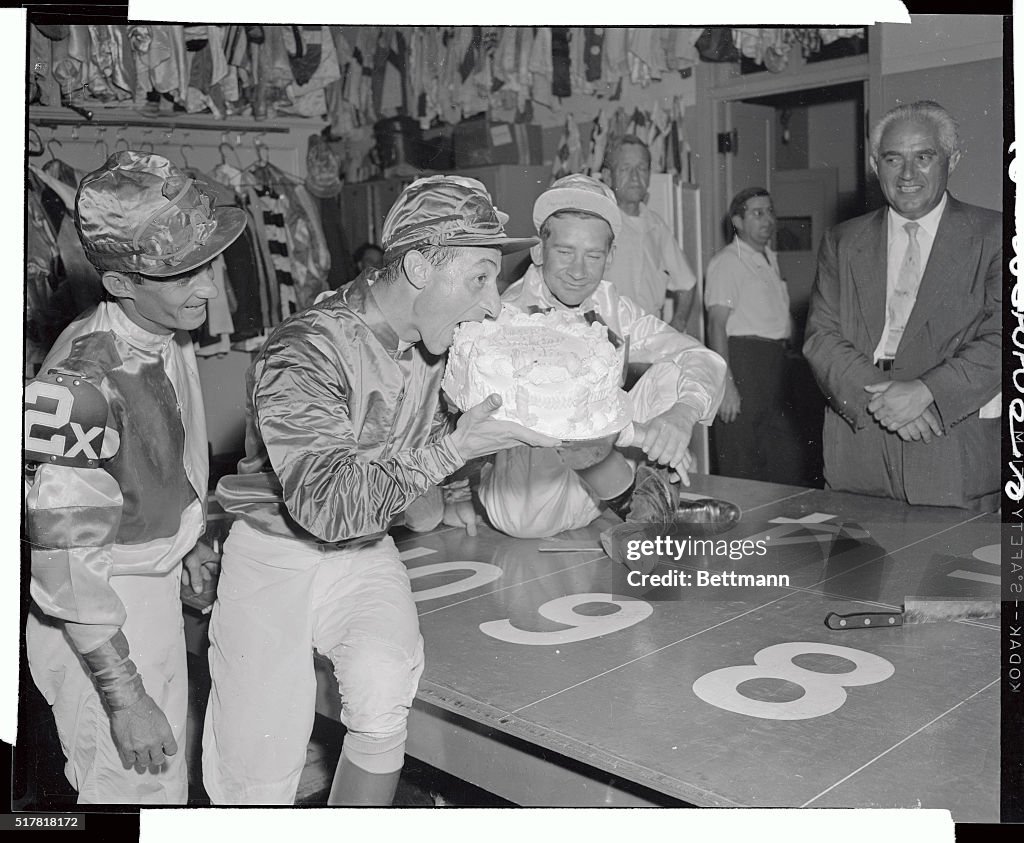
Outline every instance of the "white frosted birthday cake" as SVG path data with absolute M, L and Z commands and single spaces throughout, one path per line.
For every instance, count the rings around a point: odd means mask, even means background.
M 599 323 L 587 324 L 583 319 L 563 311 L 529 314 L 505 306 L 497 320 L 463 323 L 456 331 L 442 384 L 449 397 L 463 412 L 497 392 L 503 401 L 493 417 L 519 423 L 535 431 L 562 438 L 584 439 L 591 435 L 607 433 L 608 426 L 631 421 L 622 418 L 628 405 L 619 386 L 624 356 L 609 340 L 607 327 Z

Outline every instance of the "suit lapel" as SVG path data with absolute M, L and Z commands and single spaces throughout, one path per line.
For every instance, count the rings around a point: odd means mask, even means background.
M 969 277 L 964 268 L 971 259 L 973 248 L 970 225 L 959 203 L 950 196 L 940 221 L 926 267 L 919 286 L 917 297 L 906 326 L 901 342 L 913 342 L 914 338 L 934 315 L 946 308 L 954 306 L 961 297 L 958 288 Z
M 869 353 L 875 348 L 880 340 L 885 320 L 887 263 L 887 238 L 886 215 L 887 208 L 883 207 L 869 219 L 855 241 L 850 256 L 850 271 L 856 287 L 862 312 L 862 317 L 870 338 Z

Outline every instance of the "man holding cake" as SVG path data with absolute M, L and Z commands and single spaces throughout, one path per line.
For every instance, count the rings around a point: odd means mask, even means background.
M 490 416 L 499 404 L 491 396 L 463 414 L 454 429 L 441 402 L 440 383 L 445 354 L 460 323 L 496 315 L 500 307 L 496 284 L 502 255 L 537 243 L 535 238 L 509 239 L 486 190 L 477 180 L 453 176 L 433 176 L 415 181 L 398 197 L 383 225 L 384 265 L 282 324 L 270 337 L 250 370 L 247 452 L 237 475 L 222 479 L 217 492 L 225 508 L 239 516 L 224 547 L 221 576 L 210 628 L 211 693 L 204 733 L 204 783 L 215 804 L 283 804 L 294 800 L 315 715 L 314 647 L 333 662 L 347 730 L 328 805 L 389 805 L 403 764 L 407 717 L 423 667 L 423 648 L 409 578 L 387 529 L 397 515 L 472 459 L 515 445 L 555 446 L 560 440 Z
M 520 447 L 498 453 L 481 476 L 480 497 L 494 526 L 516 537 L 543 537 L 587 525 L 599 515 L 604 502 L 619 514 L 642 520 L 649 504 L 674 507 L 678 500 L 678 486 L 669 482 L 670 470 L 686 484 L 691 458 L 687 450 L 695 423 L 710 424 L 723 395 L 726 367 L 722 358 L 691 337 L 680 333 L 617 292 L 604 275 L 622 219 L 612 190 L 586 175 L 570 175 L 556 181 L 534 204 L 533 220 L 542 241 L 530 251 L 534 262 L 524 277 L 503 293 L 503 303 L 525 313 L 561 312 L 583 323 L 602 323 L 611 339 L 632 362 L 650 365 L 630 392 L 633 420 L 618 436 L 560 448 Z M 636 469 L 621 449 L 635 445 L 650 462 Z M 582 439 L 572 429 L 562 435 Z

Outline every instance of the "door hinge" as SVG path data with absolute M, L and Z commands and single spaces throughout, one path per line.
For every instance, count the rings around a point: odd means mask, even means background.
M 717 137 L 718 147 L 718 152 L 723 154 L 730 153 L 736 154 L 738 147 L 738 130 L 735 128 L 727 132 L 718 133 Z

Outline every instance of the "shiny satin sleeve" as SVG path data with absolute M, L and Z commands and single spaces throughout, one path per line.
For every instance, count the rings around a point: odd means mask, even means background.
M 620 327 L 630 338 L 629 356 L 631 362 L 651 364 L 636 386 L 651 389 L 651 380 L 657 383 L 656 393 L 675 394 L 677 403 L 683 403 L 697 410 L 699 421 L 707 425 L 712 422 L 723 397 L 727 367 L 722 357 L 689 335 L 677 331 L 656 317 L 643 314 L 636 305 L 627 299 L 620 297 L 618 301 Z
M 350 386 L 332 362 L 307 345 L 281 343 L 256 376 L 253 399 L 256 422 L 273 469 L 281 483 L 284 502 L 292 518 L 307 531 L 328 543 L 366 536 L 386 529 L 411 503 L 464 464 L 448 435 L 423 447 L 401 450 L 374 458 L 361 454 L 346 402 Z
M 455 418 L 453 414 L 448 412 L 446 408 L 446 397 L 442 394 L 440 401 L 432 419 L 430 431 L 428 438 L 428 443 L 434 443 L 439 441 L 450 434 L 455 430 L 456 424 Z
M 118 531 L 122 514 L 122 497 L 118 482 L 101 468 L 82 468 L 44 464 L 40 465 L 28 490 L 26 502 L 28 535 L 31 543 L 31 597 L 46 615 L 65 621 L 65 628 L 79 652 L 89 652 L 111 638 L 126 621 L 125 608 L 109 583 L 112 564 L 111 549 Z

